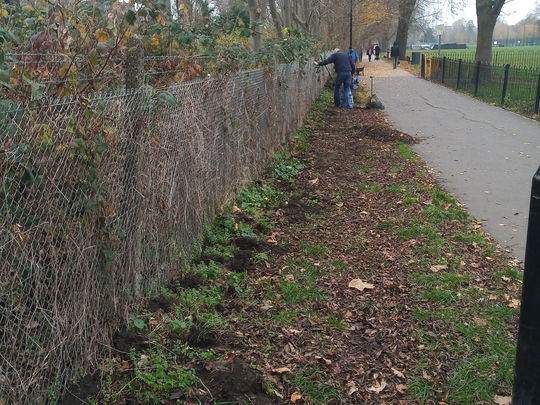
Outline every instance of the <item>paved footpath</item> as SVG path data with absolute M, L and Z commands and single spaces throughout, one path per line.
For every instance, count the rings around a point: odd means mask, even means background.
M 366 81 L 369 85 L 369 76 L 374 75 L 374 91 L 384 104 L 388 118 L 397 129 L 423 139 L 414 148 L 435 172 L 445 188 L 463 203 L 471 214 L 484 224 L 484 229 L 518 259 L 524 260 L 531 181 L 540 163 L 540 123 L 458 93 L 444 87 L 416 77 L 401 69 L 393 70 L 389 63 L 382 61 L 372 61 L 368 63 L 366 58 Z

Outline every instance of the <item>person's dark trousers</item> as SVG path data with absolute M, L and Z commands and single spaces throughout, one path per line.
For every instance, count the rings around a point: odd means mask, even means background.
M 398 57 L 392 57 L 393 65 L 393 69 L 396 69 L 398 64 Z
M 338 107 L 350 108 L 349 104 L 348 91 L 351 85 L 352 76 L 351 72 L 342 72 L 337 74 L 335 81 L 334 92 L 334 104 Z M 343 87 L 342 96 L 340 93 L 340 88 L 343 83 Z M 341 97 L 343 97 L 343 102 L 341 102 Z

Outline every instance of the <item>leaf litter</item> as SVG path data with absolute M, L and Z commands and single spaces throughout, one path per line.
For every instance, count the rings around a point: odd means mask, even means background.
M 434 233 L 408 222 L 419 216 L 419 212 L 435 205 L 431 198 L 439 186 L 424 164 L 415 159 L 405 159 L 396 152 L 396 145 L 413 144 L 416 139 L 390 128 L 381 112 L 360 110 L 344 111 L 328 110 L 321 125 L 311 128 L 310 150 L 294 154 L 307 168 L 299 173 L 294 189 L 281 185 L 295 203 L 267 213 L 271 228 L 258 236 L 265 243 L 268 260 L 250 263 L 245 289 L 249 289 L 250 295 L 228 297 L 223 303 L 229 324 L 220 336 L 232 336 L 218 341 L 211 348 L 221 362 L 201 362 L 200 367 L 207 389 L 191 392 L 190 402 L 209 404 L 217 398 L 240 398 L 265 404 L 387 404 L 416 403 L 410 389 L 416 378 L 426 380 L 433 389 L 425 395 L 436 403 L 452 403 L 448 381 L 460 356 L 452 351 L 449 342 L 461 337 L 443 321 L 429 314 L 448 309 L 443 303 L 427 298 L 425 285 L 416 281 L 446 276 L 458 285 L 462 279 L 451 274 L 457 267 L 466 278 L 465 287 L 482 294 L 481 301 L 513 308 L 518 307 L 519 283 L 491 275 L 505 270 L 512 260 L 499 251 L 482 254 L 481 246 L 456 241 L 453 235 L 478 228 L 474 220 L 442 222 Z M 423 248 L 430 243 L 426 235 L 434 239 L 446 237 L 453 252 L 440 251 L 437 258 Z M 250 380 L 236 382 L 239 390 L 248 385 L 254 386 L 251 393 L 230 392 L 231 370 Z M 500 383 L 495 396 L 474 403 L 490 403 L 506 400 L 511 387 Z M 460 290 L 450 297 L 453 308 L 467 309 L 474 304 L 459 298 Z M 234 204 L 232 214 L 240 220 L 245 214 Z M 511 340 L 515 337 L 515 326 L 505 324 Z M 210 372 L 223 369 L 221 376 L 209 380 Z M 446 203 L 441 208 L 442 216 L 454 209 Z M 488 328 L 490 324 L 477 316 L 477 325 Z M 441 289 L 435 288 L 431 293 L 446 299 Z M 258 371 L 250 373 L 247 363 Z M 429 345 L 435 338 L 440 344 Z M 401 190 L 406 186 L 408 195 Z

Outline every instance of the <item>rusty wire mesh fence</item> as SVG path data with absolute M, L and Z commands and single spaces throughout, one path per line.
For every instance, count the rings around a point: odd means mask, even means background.
M 271 70 L 257 69 L 218 78 L 202 79 L 169 87 L 166 95 L 145 88 L 75 98 L 47 99 L 25 106 L 0 106 L 0 234 L 0 404 L 48 404 L 71 378 L 84 371 L 96 360 L 99 350 L 109 344 L 112 332 L 124 321 L 130 307 L 143 297 L 156 291 L 179 266 L 180 259 L 200 234 L 203 226 L 232 194 L 254 177 L 264 168 L 273 152 L 301 122 L 311 103 L 320 93 L 326 79 L 323 72 L 310 65 L 302 66 L 292 63 Z

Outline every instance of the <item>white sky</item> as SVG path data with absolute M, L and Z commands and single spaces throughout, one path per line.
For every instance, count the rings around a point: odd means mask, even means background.
M 507 0 L 502 9 L 501 16 L 508 24 L 512 25 L 518 22 L 524 18 L 535 9 L 536 4 L 538 0 Z M 445 23 L 449 24 L 463 17 L 466 20 L 473 20 L 476 26 L 477 21 L 475 4 L 475 0 L 466 0 L 467 6 L 462 10 L 458 10 L 457 14 L 453 15 L 448 12 L 445 16 Z

